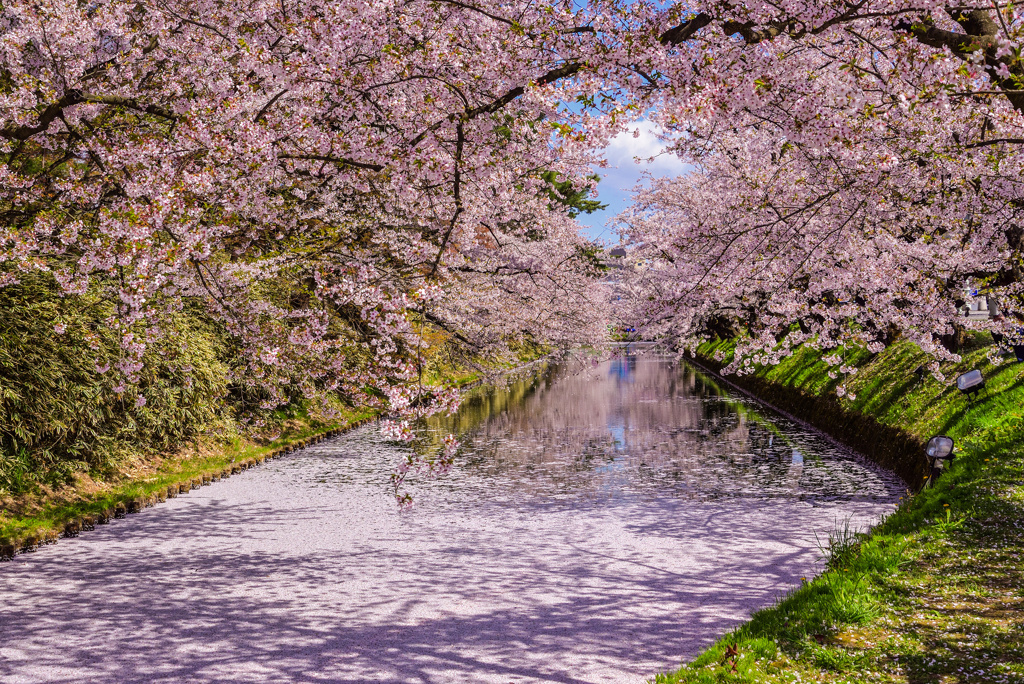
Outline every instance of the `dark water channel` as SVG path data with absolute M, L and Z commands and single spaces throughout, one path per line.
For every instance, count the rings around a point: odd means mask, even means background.
M 0 683 L 73 682 L 309 682 L 451 684 L 638 684 L 678 664 L 822 567 L 818 543 L 840 524 L 862 529 L 890 510 L 903 486 L 893 477 L 835 448 L 819 437 L 722 390 L 689 367 L 664 359 L 624 356 L 600 363 L 582 356 L 522 376 L 495 390 L 477 390 L 454 417 L 428 421 L 413 447 L 384 442 L 373 424 L 0 565 Z M 416 503 L 410 512 L 397 509 L 387 475 L 406 449 L 436 450 L 448 432 L 456 432 L 463 442 L 452 473 L 439 479 L 413 478 L 408 485 Z

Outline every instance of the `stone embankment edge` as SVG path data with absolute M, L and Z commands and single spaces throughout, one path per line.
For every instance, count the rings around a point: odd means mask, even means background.
M 31 552 L 43 545 L 56 543 L 60 538 L 72 538 L 93 530 L 99 525 L 107 524 L 112 519 L 119 519 L 209 484 L 242 472 L 248 469 L 339 435 L 376 420 L 378 416 L 371 416 L 350 422 L 340 427 L 328 429 L 305 438 L 273 449 L 267 453 L 237 461 L 221 468 L 168 485 L 166 489 L 148 495 L 132 497 L 114 504 L 98 512 L 73 517 L 64 524 L 62 531 L 50 530 L 42 534 L 29 536 L 15 543 L 0 544 L 0 561 L 12 560 L 18 554 Z
M 686 361 L 737 391 L 755 400 L 796 423 L 821 433 L 834 445 L 895 473 L 911 488 L 918 488 L 929 468 L 921 441 L 903 430 L 882 424 L 871 417 L 843 407 L 837 397 L 813 395 L 795 388 L 769 381 L 752 374 L 727 378 L 720 373 L 722 364 L 702 355 L 687 355 Z

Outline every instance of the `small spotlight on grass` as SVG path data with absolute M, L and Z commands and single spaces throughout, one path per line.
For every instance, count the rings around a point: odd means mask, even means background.
M 967 372 L 959 376 L 956 380 L 957 388 L 966 395 L 970 396 L 981 390 L 985 385 L 985 380 L 980 370 L 975 369 Z
M 948 436 L 940 435 L 930 439 L 926 447 L 926 454 L 930 461 L 930 467 L 931 473 L 929 479 L 929 484 L 934 484 L 935 480 L 940 476 L 945 466 L 945 462 L 953 459 L 954 440 Z

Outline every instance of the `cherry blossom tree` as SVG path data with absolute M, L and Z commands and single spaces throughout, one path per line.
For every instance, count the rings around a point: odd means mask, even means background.
M 648 335 L 691 345 L 738 324 L 748 331 L 733 369 L 777 361 L 796 345 L 809 341 L 827 350 L 852 341 L 877 351 L 902 334 L 941 360 L 955 356 L 957 333 L 972 326 L 1012 334 L 1020 324 L 1024 245 L 1021 225 L 1022 68 L 1019 57 L 1022 22 L 1012 6 L 984 4 L 951 8 L 924 2 L 864 2 L 850 3 L 692 3 L 649 15 L 652 48 L 645 65 L 652 77 L 646 101 L 678 154 L 696 170 L 678 179 L 656 181 L 638 193 L 635 207 L 621 217 L 623 233 L 641 266 L 633 275 L 631 321 Z M 1005 318 L 994 321 L 966 321 L 960 311 L 968 287 L 998 296 Z
M 693 343 L 725 320 L 742 322 L 755 360 L 772 361 L 794 343 L 813 339 L 825 349 L 852 339 L 877 349 L 902 333 L 943 359 L 943 343 L 963 325 L 956 308 L 965 286 L 984 287 L 1001 298 L 1010 322 L 1020 315 L 1021 262 L 1020 195 L 1021 21 L 1010 5 L 945 6 L 912 0 L 797 2 L 588 3 L 452 0 L 364 3 L 318 0 L 56 0 L 45 4 L 16 0 L 4 4 L 0 26 L 0 138 L 4 140 L 0 277 L 8 284 L 29 268 L 49 271 L 68 297 L 97 287 L 116 300 L 125 356 L 115 371 L 130 382 L 165 312 L 198 302 L 238 343 L 237 381 L 255 387 L 268 407 L 292 395 L 334 390 L 372 396 L 412 414 L 450 404 L 416 386 L 416 355 L 429 331 L 481 352 L 522 336 L 564 344 L 596 339 L 604 328 L 600 270 L 556 187 L 585 188 L 594 151 L 639 115 L 657 120 L 695 174 L 653 184 L 624 219 L 624 234 L 645 266 L 633 276 L 631 317 L 645 332 Z
M 453 395 L 417 385 L 416 358 L 427 328 L 482 354 L 519 337 L 558 344 L 593 338 L 602 331 L 603 300 L 593 283 L 599 272 L 566 204 L 552 194 L 553 179 L 584 189 L 590 158 L 579 132 L 592 115 L 567 115 L 564 103 L 600 88 L 578 59 L 597 45 L 592 13 L 555 3 L 361 2 L 314 0 L 55 0 L 45 3 L 11 0 L 0 11 L 0 175 L 0 280 L 10 285 L 29 269 L 50 272 L 66 297 L 100 289 L 118 303 L 118 315 L 107 322 L 122 334 L 124 357 L 113 371 L 129 383 L 138 375 L 145 346 L 160 335 L 165 314 L 198 303 L 238 344 L 235 382 L 253 389 L 267 408 L 295 395 L 339 391 L 411 416 L 452 405 Z

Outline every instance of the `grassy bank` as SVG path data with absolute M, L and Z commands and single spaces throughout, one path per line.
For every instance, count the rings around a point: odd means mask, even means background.
M 16 281 L 0 287 L 0 555 L 55 537 L 74 519 L 147 501 L 172 485 L 214 475 L 233 463 L 248 462 L 318 434 L 340 429 L 370 414 L 358 407 L 377 405 L 382 393 L 367 387 L 351 387 L 311 400 L 302 365 L 283 364 L 273 372 L 282 396 L 247 381 L 253 372 L 237 337 L 198 301 L 188 299 L 158 325 L 141 328 L 119 328 L 118 284 L 94 278 L 87 292 L 70 296 L 47 269 L 20 270 Z M 488 349 L 469 349 L 447 333 L 427 327 L 420 347 L 408 349 L 408 360 L 418 364 L 421 384 L 465 386 L 545 352 L 529 339 Z M 344 342 L 350 373 L 366 360 L 368 333 L 341 314 L 331 322 L 331 335 Z M 267 284 L 278 301 L 291 301 L 290 283 Z
M 1024 682 L 1024 410 L 1024 364 L 989 365 L 985 347 L 964 354 L 962 362 L 943 366 L 946 382 L 914 374 L 926 357 L 913 346 L 901 343 L 876 356 L 862 351 L 847 353 L 845 362 L 859 369 L 845 384 L 846 396 L 839 401 L 850 420 L 869 419 L 881 427 L 899 430 L 918 444 L 939 433 L 956 439 L 956 460 L 936 486 L 909 497 L 867 536 L 837 530 L 824 552 L 828 559 L 827 572 L 789 593 L 775 606 L 761 611 L 680 670 L 656 677 L 658 684 L 712 682 L 894 682 L 917 684 Z M 757 370 L 758 391 L 769 401 L 772 387 L 830 400 L 842 379 L 829 377 L 829 369 L 812 350 L 806 350 L 775 367 Z M 988 385 L 973 401 L 965 398 L 950 384 L 959 372 L 981 368 Z M 727 341 L 701 348 L 702 357 L 728 361 L 732 348 Z

